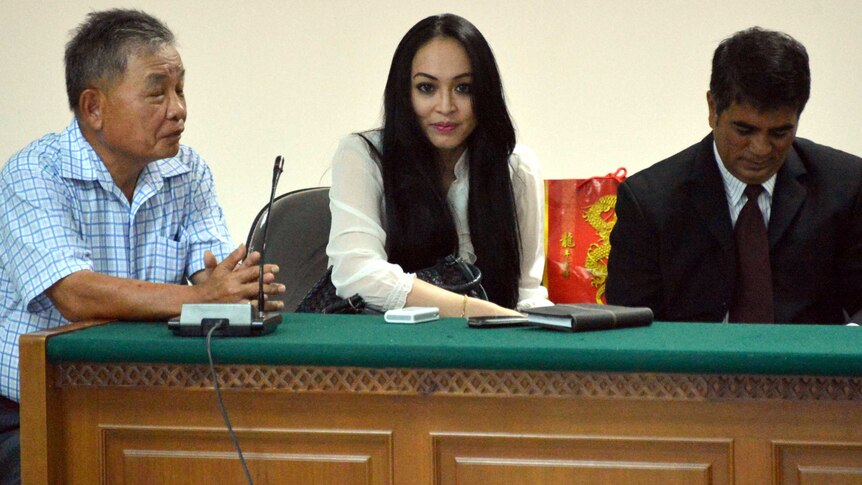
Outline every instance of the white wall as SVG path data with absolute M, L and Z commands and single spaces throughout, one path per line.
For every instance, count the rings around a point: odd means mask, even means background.
M 265 0 L 242 2 L 221 0 L 55 1 L 0 0 L 0 164 L 36 137 L 63 129 L 72 117 L 66 106 L 62 56 L 69 33 L 89 11 L 118 6 L 142 8 L 162 19 L 175 32 L 187 71 L 186 88 L 190 115 L 183 141 L 203 154 L 214 170 L 219 196 L 236 242 L 243 241 L 254 214 L 268 199 L 271 162 L 277 153 L 288 159 L 279 192 L 329 183 L 326 171 L 338 140 L 347 133 L 378 126 L 382 95 L 391 55 L 403 34 L 422 17 L 449 11 L 470 19 L 483 32 L 495 51 L 520 142 L 530 145 L 542 160 L 545 178 L 572 178 L 603 174 L 625 165 L 631 174 L 690 145 L 708 132 L 706 102 L 711 55 L 720 39 L 751 25 L 786 31 L 804 43 L 810 52 L 813 81 L 812 97 L 800 123 L 799 135 L 862 155 L 862 132 L 860 128 L 862 64 L 862 5 L 858 0 L 590 1 L 586 0 L 550 1 L 478 0 L 468 1 L 367 0 L 289 1 Z

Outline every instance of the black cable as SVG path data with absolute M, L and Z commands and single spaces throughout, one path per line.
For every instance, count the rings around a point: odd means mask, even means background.
M 209 361 L 209 365 L 218 402 L 219 408 L 231 439 L 235 447 L 242 465 L 248 484 L 253 485 L 253 481 L 251 477 L 241 449 L 233 430 L 224 405 L 221 394 L 217 376 L 214 368 L 214 364 L 211 347 L 211 339 L 213 332 L 224 324 L 223 319 L 211 327 L 207 333 L 206 340 L 206 347 Z

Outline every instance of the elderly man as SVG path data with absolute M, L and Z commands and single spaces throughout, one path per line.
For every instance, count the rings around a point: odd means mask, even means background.
M 739 32 L 722 42 L 714 53 L 708 103 L 711 134 L 693 146 L 633 176 L 620 186 L 616 209 L 618 220 L 612 232 L 606 295 L 608 303 L 651 307 L 657 319 L 673 321 L 808 323 L 842 323 L 862 307 L 862 159 L 796 136 L 799 118 L 810 95 L 810 77 L 807 50 L 787 34 L 754 28 Z
M 245 247 L 233 248 L 217 201 L 210 169 L 193 149 L 179 144 L 187 116 L 182 60 L 174 45 L 174 35 L 158 20 L 140 11 L 114 10 L 91 13 L 65 48 L 67 94 L 74 118 L 65 131 L 38 139 L 11 158 L 0 174 L 0 240 L 0 393 L 0 471 L 1 483 L 18 483 L 18 416 L 19 368 L 18 337 L 25 333 L 61 325 L 67 322 L 96 319 L 165 320 L 180 313 L 183 302 L 238 302 L 256 299 L 259 254 L 253 253 L 245 259 Z M 267 266 L 265 292 L 270 295 L 285 291 L 282 285 L 272 283 L 276 267 Z M 279 303 L 270 302 L 267 309 L 279 309 Z

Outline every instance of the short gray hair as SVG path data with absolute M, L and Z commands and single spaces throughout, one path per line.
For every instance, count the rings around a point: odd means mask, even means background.
M 77 114 L 80 96 L 83 91 L 101 82 L 111 82 L 125 73 L 128 56 L 139 49 L 148 54 L 155 52 L 165 45 L 174 45 L 175 39 L 174 35 L 164 23 L 154 17 L 139 10 L 112 9 L 88 14 L 87 19 L 73 31 L 73 36 L 66 46 L 64 61 L 67 93 L 70 108 Z

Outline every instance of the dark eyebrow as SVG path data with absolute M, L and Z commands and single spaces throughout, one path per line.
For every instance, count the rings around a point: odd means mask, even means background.
M 429 74 L 421 72 L 417 72 L 413 77 L 413 78 L 420 77 L 420 76 L 429 78 L 429 79 L 437 81 L 439 79 L 438 78 Z M 457 75 L 452 79 L 460 79 L 466 77 L 472 77 L 472 73 L 468 72 Z
M 163 84 L 165 79 L 169 77 L 169 75 L 164 73 L 152 73 L 147 76 L 146 80 L 146 84 L 148 88 L 152 88 L 159 87 Z M 185 71 L 184 69 L 180 71 L 179 76 L 180 81 L 184 80 Z
M 760 128 L 753 126 L 741 121 L 732 121 L 733 125 L 739 128 L 746 130 L 752 131 L 756 131 Z M 776 127 L 770 128 L 767 130 L 772 133 L 781 131 L 785 131 L 793 129 L 795 125 L 790 123 Z
M 740 121 L 733 121 L 732 124 L 737 127 L 740 128 L 748 130 L 753 130 L 751 131 L 758 129 L 754 126 Z

